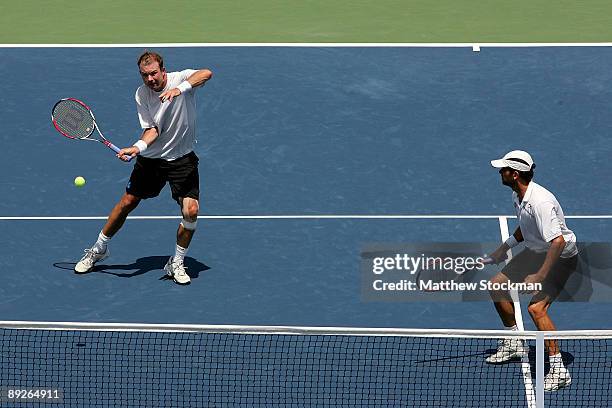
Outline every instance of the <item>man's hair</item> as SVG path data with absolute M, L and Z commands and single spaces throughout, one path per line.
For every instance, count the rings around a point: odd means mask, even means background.
M 519 177 L 525 181 L 529 182 L 533 179 L 534 175 L 534 173 L 533 168 L 529 171 L 518 171 L 519 175 Z M 536 165 L 532 166 L 535 167 L 535 166 Z
M 527 182 L 531 182 L 534 176 L 534 170 L 537 164 L 533 163 L 532 163 L 529 171 L 520 171 L 513 169 L 511 170 L 519 172 L 518 173 L 520 178 Z M 525 164 L 525 165 L 529 165 L 530 164 L 521 159 L 514 158 L 512 159 L 508 159 L 510 160 Z
M 151 63 L 155 60 L 159 65 L 160 69 L 164 68 L 163 62 L 163 58 L 160 54 L 151 51 L 145 50 L 140 56 L 138 59 L 137 63 L 140 68 L 141 63 L 146 65 Z

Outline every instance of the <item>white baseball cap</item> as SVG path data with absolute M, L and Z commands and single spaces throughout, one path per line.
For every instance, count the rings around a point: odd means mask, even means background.
M 494 160 L 491 161 L 491 165 L 496 168 L 501 168 L 508 167 L 520 171 L 526 172 L 536 168 L 532 158 L 529 153 L 519 150 L 515 150 L 509 152 L 500 159 Z

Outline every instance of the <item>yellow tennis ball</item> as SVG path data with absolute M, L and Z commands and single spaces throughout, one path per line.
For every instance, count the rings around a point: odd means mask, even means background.
M 74 179 L 74 183 L 76 187 L 83 187 L 86 183 L 86 179 L 80 176 L 79 176 Z

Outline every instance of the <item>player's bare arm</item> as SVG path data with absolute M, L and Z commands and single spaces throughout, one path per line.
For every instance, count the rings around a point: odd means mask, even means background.
M 121 149 L 117 156 L 119 159 L 126 161 L 131 157 L 135 157 L 137 155 L 141 153 L 141 147 L 137 146 L 140 142 L 144 143 L 146 146 L 150 146 L 157 138 L 159 135 L 158 130 L 155 126 L 154 128 L 149 128 L 144 130 L 142 135 L 139 141 L 133 146 L 126 148 Z
M 525 283 L 538 283 L 543 281 L 546 277 L 553 266 L 559 259 L 564 248 L 566 244 L 565 240 L 562 235 L 561 235 L 551 241 L 551 245 L 547 252 L 546 257 L 542 265 L 539 269 L 535 274 L 528 275 L 525 279 Z
M 507 251 L 511 248 L 506 241 L 499 246 L 494 252 L 490 254 L 490 256 L 494 262 L 496 264 L 501 262 L 507 258 Z M 522 233 L 519 226 L 512 235 L 517 242 L 523 242 L 523 238 Z
M 212 78 L 212 71 L 206 69 L 202 69 L 197 71 L 187 78 L 186 83 L 181 84 L 177 87 L 166 91 L 162 93 L 159 97 L 162 102 L 171 102 L 173 98 L 178 96 L 185 91 L 185 88 L 195 88 L 204 85 L 208 80 Z

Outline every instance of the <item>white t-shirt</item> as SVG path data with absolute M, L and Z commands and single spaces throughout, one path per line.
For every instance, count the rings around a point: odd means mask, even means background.
M 566 243 L 561 256 L 563 258 L 570 258 L 578 253 L 575 234 L 567 227 L 562 209 L 554 195 L 543 187 L 532 181 L 529 184 L 523 200 L 519 203 L 518 196 L 515 191 L 513 194 L 513 201 L 520 227 L 526 247 L 536 252 L 547 252 L 550 246 L 550 241 L 562 235 Z
M 143 129 L 157 127 L 159 134 L 158 138 L 142 153 L 142 157 L 153 158 L 162 158 L 166 160 L 174 160 L 187 154 L 192 151 L 196 140 L 196 114 L 195 87 L 170 101 L 162 103 L 159 98 L 162 92 L 176 87 L 194 73 L 195 70 L 188 69 L 178 72 L 167 73 L 167 85 L 161 92 L 156 92 L 143 84 L 137 89 L 135 97 L 140 124 Z

